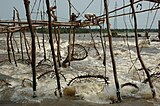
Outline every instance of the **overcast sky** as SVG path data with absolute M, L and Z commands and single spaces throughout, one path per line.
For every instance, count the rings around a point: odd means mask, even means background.
M 97 15 L 102 15 L 104 12 L 103 0 L 93 0 L 93 3 L 92 0 L 71 0 L 71 2 L 74 7 L 72 7 L 72 12 L 78 14 L 78 12 L 83 15 L 78 19 L 84 19 L 83 17 L 85 13 L 86 13 L 91 12 L 89 13 L 94 13 Z M 23 0 L 1 0 L 0 7 L 0 19 L 3 20 L 7 20 L 12 19 L 13 6 L 14 7 L 15 7 L 19 10 L 21 19 L 26 19 L 25 12 L 25 10 Z M 158 28 L 158 20 L 160 20 L 160 9 L 159 11 L 158 9 L 157 14 L 152 27 L 151 26 L 152 21 L 155 14 L 155 11 L 145 12 L 146 13 L 137 14 L 138 22 L 138 28 L 142 28 L 145 29 L 147 25 L 147 28 Z M 56 2 L 57 7 L 57 11 L 58 21 L 68 21 L 69 17 L 68 8 L 68 0 L 57 0 L 57 4 Z M 131 23 L 129 20 L 129 16 L 127 16 L 123 17 L 117 17 L 117 28 L 125 28 L 125 27 L 124 23 L 126 20 L 127 26 L 128 28 L 132 28 Z M 109 11 L 116 9 L 115 2 L 117 2 L 117 8 L 123 6 L 123 0 L 109 0 Z M 33 10 L 35 12 L 39 11 L 43 11 L 43 1 L 44 3 L 45 10 L 46 12 L 46 7 L 45 1 L 47 0 L 36 0 L 38 1 L 36 4 L 36 5 Z M 149 2 L 142 1 L 142 9 L 146 9 L 149 8 Z M 116 27 L 114 24 L 115 17 L 110 19 L 111 27 L 112 28 Z M 33 8 L 33 4 L 35 0 L 31 0 L 30 6 L 30 10 Z M 130 11 L 130 8 L 126 8 L 125 11 L 126 13 Z M 32 14 L 32 19 L 35 19 L 36 15 L 37 14 Z M 117 14 L 119 14 L 123 13 L 123 10 L 119 11 L 117 11 Z M 54 0 L 49 0 L 51 1 L 51 5 L 55 5 L 54 2 Z M 141 7 L 139 5 L 138 8 L 136 8 L 136 11 L 139 11 Z M 147 18 L 149 12 L 149 20 L 148 25 L 147 22 Z M 41 1 L 40 5 L 40 9 L 38 10 L 39 1 Z M 129 0 L 125 0 L 125 3 L 128 4 L 129 2 Z M 150 3 L 151 8 L 153 4 L 154 3 Z M 114 13 L 108 15 L 111 15 L 109 16 L 116 14 Z M 130 15 L 131 21 L 133 21 L 133 20 Z M 91 2 L 91 4 L 88 8 L 88 6 Z M 124 21 L 124 17 L 125 19 L 125 21 Z M 40 14 L 39 17 L 40 19 Z M 134 6 L 136 7 L 136 5 Z

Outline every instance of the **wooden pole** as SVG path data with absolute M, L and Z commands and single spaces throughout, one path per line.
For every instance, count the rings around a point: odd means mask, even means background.
M 45 62 L 46 60 L 46 53 L 45 44 L 44 40 L 45 40 L 44 30 L 44 26 L 41 27 L 42 31 L 43 41 L 42 39 L 43 45 L 44 57 Z M 41 20 L 44 21 L 44 15 L 46 15 L 42 13 L 42 10 L 41 13 Z
M 30 57 L 27 45 L 27 39 L 25 33 L 25 31 L 23 29 L 22 32 L 24 36 L 25 47 L 26 49 L 27 55 L 29 60 L 31 60 Z
M 25 9 L 26 11 L 26 15 L 29 26 L 30 31 L 32 39 L 32 60 L 31 64 L 32 68 L 33 82 L 33 97 L 36 97 L 35 90 L 36 92 L 36 71 L 35 67 L 36 61 L 36 51 L 35 40 L 35 36 L 32 25 L 31 19 L 29 6 L 30 2 L 29 0 L 24 0 Z
M 22 22 L 20 18 L 20 16 L 18 11 L 14 6 L 15 11 L 16 9 L 18 21 L 20 22 L 19 25 L 21 29 L 20 30 L 20 39 L 21 49 L 22 57 L 22 61 L 24 59 L 23 50 L 23 46 L 22 41 L 23 43 L 22 38 L 22 32 L 24 36 L 24 40 L 27 53 L 28 58 L 30 61 L 30 56 L 28 51 L 27 44 L 28 44 L 29 49 L 30 47 L 30 46 L 25 34 L 25 26 L 24 29 L 21 23 Z
M 99 59 L 100 57 L 101 59 L 100 54 L 97 48 L 96 49 L 96 44 L 94 39 L 92 30 L 90 26 L 89 26 L 91 37 L 93 44 L 94 49 L 96 50 L 97 56 L 99 56 Z
M 17 62 L 16 61 L 14 49 L 12 40 L 13 34 L 13 32 L 11 32 L 10 39 L 10 43 L 12 51 L 13 57 L 16 67 L 17 67 Z
M 17 49 L 17 50 L 19 54 L 19 50 L 18 45 L 16 41 L 14 35 L 13 37 L 13 41 L 15 42 Z M 13 21 L 15 21 L 15 10 L 13 10 Z M 15 23 L 13 23 L 14 28 L 15 27 Z
M 99 25 L 100 29 L 100 37 L 103 51 L 103 64 L 105 67 L 105 78 L 106 76 L 106 70 L 107 72 L 106 67 L 106 49 L 103 41 L 102 34 L 102 27 L 103 26 Z
M 57 53 L 58 59 L 59 67 L 61 67 L 60 59 L 61 59 L 60 46 L 60 26 L 58 26 L 58 33 L 57 46 Z
M 10 51 L 9 40 L 10 33 L 8 31 L 7 33 L 7 49 L 9 62 L 11 63 Z
M 22 60 L 24 60 L 23 52 L 23 48 L 22 37 L 22 31 L 20 29 L 20 40 L 21 52 Z M 14 6 L 14 10 L 15 9 L 18 20 L 18 22 L 21 22 L 20 16 L 18 11 Z M 22 25 L 20 23 L 19 25 L 22 30 Z
M 76 32 L 76 28 L 74 26 L 73 31 L 73 45 L 72 56 L 74 53 L 74 48 L 75 42 Z
M 39 38 L 36 32 L 35 33 L 35 28 L 34 30 L 35 36 L 36 36 L 39 49 L 40 49 L 41 46 L 40 45 Z
M 149 11 L 156 10 L 160 9 L 160 7 L 154 7 L 156 8 L 147 9 L 139 11 L 134 12 L 136 13 L 141 13 Z M 124 13 L 116 15 L 109 16 L 109 18 L 111 18 L 123 16 L 132 14 L 132 12 L 127 12 L 129 13 Z
M 106 20 L 107 28 L 109 39 L 110 54 L 111 55 L 112 63 L 114 78 L 117 92 L 117 98 L 118 102 L 121 102 L 122 101 L 120 93 L 120 88 L 118 78 L 117 76 L 116 65 L 115 61 L 114 56 L 112 45 L 112 34 L 110 28 L 109 16 L 108 11 L 108 1 L 106 0 L 104 0 L 104 4 L 106 15 Z
M 135 0 L 130 0 L 131 4 L 132 13 L 133 13 L 134 22 L 135 30 L 134 28 L 135 35 L 135 39 L 136 45 L 137 55 L 142 66 L 147 76 L 148 80 L 152 93 L 153 99 L 156 95 L 155 90 L 153 85 L 151 81 L 150 75 L 143 61 L 141 56 L 140 51 L 138 44 L 138 40 L 137 27 L 137 20 L 134 7 L 133 2 Z
M 69 43 L 68 41 L 69 45 L 68 52 L 69 61 L 68 65 L 70 66 L 71 56 L 71 36 L 72 30 L 71 32 L 72 27 L 70 25 L 69 34 Z M 72 1 L 68 0 L 69 4 L 69 21 L 71 21 L 71 2 Z
M 158 22 L 158 37 L 160 41 L 160 19 Z
M 21 50 L 22 60 L 24 60 L 23 49 L 23 45 L 22 36 L 22 32 L 20 30 L 20 40 Z
M 158 3 L 160 3 L 160 0 L 144 0 L 146 1 Z
M 46 0 L 47 11 L 48 15 L 48 25 L 49 31 L 50 41 L 49 39 L 51 48 L 54 64 L 54 67 L 57 80 L 57 85 L 60 97 L 62 97 L 61 87 L 59 75 L 57 67 L 57 63 L 55 55 L 54 44 L 53 46 L 54 42 L 53 44 L 52 32 L 52 28 L 51 19 L 50 8 L 49 10 L 50 7 L 49 0 Z

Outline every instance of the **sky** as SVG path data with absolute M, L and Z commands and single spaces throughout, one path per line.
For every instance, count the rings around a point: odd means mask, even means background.
M 95 13 L 97 16 L 105 14 L 104 13 L 104 3 L 103 5 L 104 0 L 70 0 L 72 5 L 72 12 L 74 12 L 76 14 L 80 13 L 81 14 L 79 18 L 79 19 L 84 20 L 84 14 L 87 13 Z M 20 18 L 23 20 L 27 19 L 26 18 L 24 4 L 23 0 L 1 0 L 0 7 L 0 20 L 11 20 L 13 16 L 13 7 L 16 7 L 18 10 L 20 14 Z M 150 28 L 158 28 L 158 20 L 160 20 L 160 10 L 158 10 L 156 16 L 155 15 L 156 12 L 156 11 L 145 12 L 140 14 L 137 14 L 138 26 L 138 28 L 143 28 L 141 29 Z M 133 21 L 133 19 L 131 15 L 126 15 L 128 16 L 123 16 L 115 18 L 110 18 L 111 29 L 112 28 L 134 28 L 132 27 Z M 68 0 L 57 0 L 56 3 L 57 9 L 56 13 L 58 17 L 58 21 L 68 21 L 69 19 L 69 12 Z M 44 11 L 46 12 L 46 6 L 45 1 L 47 0 L 29 0 L 31 1 L 30 6 L 30 10 L 32 10 L 33 8 L 33 12 L 37 12 Z M 129 1 L 131 0 L 109 0 L 109 6 L 108 4 L 109 11 L 110 11 L 123 6 L 123 1 L 125 1 L 125 4 L 129 4 Z M 130 7 L 129 7 L 116 12 L 109 14 L 109 16 L 121 14 L 125 11 L 125 13 L 131 12 Z M 153 6 L 153 3 L 150 3 L 146 1 L 142 1 L 141 3 L 142 5 L 142 10 L 144 9 L 148 9 L 148 8 Z M 36 19 L 36 17 L 39 17 L 37 19 L 40 19 L 40 14 L 37 16 L 38 15 L 34 13 L 33 15 L 32 13 L 32 19 Z M 141 7 L 140 5 L 136 8 L 137 5 L 135 5 L 135 10 L 138 11 L 141 9 Z M 50 5 L 55 5 L 55 4 L 54 0 L 50 0 Z M 36 5 L 34 6 L 34 1 L 37 1 Z M 40 5 L 40 9 L 38 9 L 39 3 Z M 116 23 L 113 22 L 117 19 Z M 154 17 L 155 16 L 155 20 L 153 21 Z M 117 1 L 117 5 L 116 7 L 116 3 Z M 148 18 L 148 22 L 147 24 L 147 20 Z M 149 17 L 149 18 L 146 17 L 150 16 Z M 126 27 L 125 25 L 126 22 Z M 90 7 L 89 5 L 90 3 Z M 43 8 L 44 6 L 44 10 Z

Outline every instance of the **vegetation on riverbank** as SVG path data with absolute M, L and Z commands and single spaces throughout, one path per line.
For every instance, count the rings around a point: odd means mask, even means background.
M 99 33 L 100 29 L 96 28 L 92 29 L 84 28 L 76 28 L 75 31 L 77 33 L 88 33 L 92 32 L 95 33 Z M 111 28 L 112 32 L 122 33 L 127 31 L 128 32 L 134 32 L 134 29 L 112 29 Z M 138 32 L 147 32 L 145 31 L 152 32 L 158 32 L 158 29 L 138 29 Z M 65 33 L 69 33 L 70 31 L 70 28 L 66 27 L 62 27 L 60 30 L 61 35 L 62 34 Z M 41 29 L 43 28 L 38 28 L 35 30 L 39 33 L 48 33 L 48 29 L 47 28 Z M 107 29 L 102 29 L 102 30 L 105 34 L 107 31 Z M 72 29 L 71 29 L 72 32 L 74 30 Z M 56 30 L 57 32 L 57 27 Z M 54 28 L 53 31 L 54 33 Z

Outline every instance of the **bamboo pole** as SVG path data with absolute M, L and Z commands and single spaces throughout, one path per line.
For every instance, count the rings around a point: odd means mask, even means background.
M 48 25 L 49 31 L 50 41 L 49 39 L 51 48 L 54 64 L 54 67 L 57 81 L 57 85 L 60 97 L 62 97 L 61 87 L 59 75 L 57 67 L 57 64 L 55 55 L 54 44 L 53 46 L 54 42 L 53 44 L 52 32 L 52 28 L 51 19 L 50 8 L 49 10 L 50 7 L 49 0 L 46 0 L 46 4 L 48 16 Z
M 136 13 L 141 13 L 149 11 L 156 10 L 160 9 L 160 7 L 156 7 L 156 8 L 147 9 L 139 11 L 134 12 Z M 123 16 L 132 14 L 132 12 L 128 12 L 128 13 L 119 14 L 117 15 L 109 16 L 109 18 L 111 18 Z
M 71 27 L 70 25 L 69 33 L 69 37 L 68 40 L 69 38 L 68 43 L 69 43 L 68 50 L 68 60 L 69 58 L 68 66 L 70 66 L 71 58 L 71 36 L 72 30 L 71 32 Z
M 116 91 L 117 95 L 117 99 L 119 103 L 120 102 L 122 101 L 120 93 L 120 88 L 118 78 L 117 76 L 116 65 L 115 61 L 114 56 L 112 45 L 112 34 L 110 29 L 110 25 L 108 11 L 108 4 L 107 0 L 104 0 L 104 4 L 106 15 L 106 20 L 107 28 L 109 39 L 110 54 L 111 55 L 112 63 L 114 78 L 116 87 L 117 93 Z
M 54 32 L 56 43 L 57 41 L 57 31 L 55 30 L 57 30 L 55 25 L 54 28 Z
M 43 32 L 42 36 L 43 34 L 43 40 L 42 43 L 43 41 L 43 46 L 44 56 L 44 60 L 46 60 L 46 53 L 45 44 L 45 40 L 44 31 L 44 27 L 42 25 L 42 31 L 43 29 L 42 33 Z
M 29 60 L 31 60 L 30 57 L 29 51 L 27 45 L 28 39 L 27 41 L 26 35 L 24 30 L 22 30 L 22 32 L 24 36 L 25 47 L 26 49 L 27 55 Z M 29 44 L 28 43 L 28 45 L 29 45 Z
M 36 32 L 35 33 L 35 28 L 34 30 L 35 36 L 36 36 L 39 49 L 40 49 L 41 46 L 40 45 L 39 38 Z
M 71 56 L 71 36 L 72 30 L 71 32 L 72 27 L 70 25 L 69 34 L 69 43 L 68 41 L 69 45 L 68 52 L 69 61 L 68 65 L 70 66 Z M 71 22 L 72 24 L 73 22 L 71 20 L 71 2 L 72 1 L 68 0 L 69 6 L 69 18 Z
M 24 60 L 23 49 L 23 45 L 22 41 L 23 43 L 22 38 L 22 24 L 19 23 L 20 29 L 20 39 L 21 51 L 22 60 Z M 15 10 L 17 15 L 18 21 L 21 22 L 20 16 L 18 10 L 14 7 Z
M 12 52 L 13 57 L 16 67 L 17 67 L 16 57 L 15 56 L 13 44 L 12 40 L 13 34 L 13 33 L 12 31 L 10 37 L 10 41 Z
M 15 43 L 17 48 L 17 52 L 20 53 L 19 51 L 18 44 L 14 36 L 13 35 L 13 40 Z
M 144 0 L 146 1 L 158 3 L 160 3 L 160 0 Z
M 73 45 L 72 56 L 74 53 L 74 49 L 75 41 L 75 37 L 76 31 L 74 30 L 76 30 L 74 26 L 73 31 Z
M 35 35 L 33 30 L 32 25 L 31 19 L 29 6 L 30 2 L 29 0 L 24 0 L 25 9 L 26 11 L 26 15 L 29 26 L 30 31 L 32 39 L 32 60 L 31 64 L 32 68 L 33 82 L 33 97 L 36 97 L 35 90 L 36 92 L 36 71 L 35 67 L 36 61 L 36 52 L 35 39 Z
M 158 37 L 160 41 L 160 19 L 158 22 Z
M 106 49 L 103 41 L 102 34 L 102 27 L 103 26 L 99 25 L 100 29 L 100 37 L 103 51 L 103 64 L 105 67 L 105 78 L 106 76 Z
M 150 75 L 142 59 L 139 48 L 138 44 L 138 40 L 137 27 L 137 20 L 134 7 L 133 2 L 135 0 L 130 0 L 131 4 L 132 13 L 133 13 L 134 22 L 135 30 L 134 28 L 135 35 L 135 39 L 136 45 L 137 55 L 140 62 L 147 76 L 148 80 L 151 90 L 153 98 L 156 96 L 155 90 L 153 85 L 151 81 Z
M 20 39 L 21 51 L 22 60 L 24 60 L 23 49 L 23 45 L 22 36 L 22 32 L 20 30 Z
M 19 12 L 14 6 L 15 11 L 17 12 L 17 16 L 18 20 L 19 24 L 18 22 L 20 29 L 20 40 L 21 48 L 22 60 L 24 59 L 23 53 L 23 49 L 22 38 L 22 32 L 24 36 L 25 45 L 27 53 L 29 59 L 30 61 L 30 57 L 28 52 L 27 43 L 30 50 L 31 49 L 28 41 L 25 34 L 25 27 L 23 27 L 21 22 L 22 22 L 20 18 Z
M 58 59 L 59 67 L 61 67 L 60 59 L 61 59 L 60 46 L 60 27 L 58 25 L 58 34 L 57 47 L 57 53 Z
M 25 44 L 26 47 L 26 43 L 25 32 L 23 28 L 21 23 L 17 24 L 20 26 L 20 40 L 21 50 L 22 60 L 24 60 L 23 47 L 23 40 L 22 37 L 23 39 L 22 34 L 23 32 Z M 18 11 L 14 6 L 14 8 L 17 13 L 18 22 L 21 22 L 20 16 Z M 27 46 L 26 48 L 27 54 L 29 59 L 30 59 L 30 55 L 29 57 Z
M 90 26 L 89 26 L 91 37 L 93 44 L 94 49 L 96 50 L 97 56 L 101 56 L 100 55 L 100 54 L 97 48 L 96 49 L 96 44 L 94 39 L 92 30 Z M 99 57 L 99 58 L 100 58 L 101 57 Z
M 42 26 L 41 29 L 42 29 L 42 33 L 43 39 L 42 38 L 43 45 L 44 57 L 45 62 L 46 60 L 46 54 L 45 43 L 45 39 L 44 30 L 44 26 Z M 41 18 L 42 22 L 44 19 L 44 15 L 41 10 Z
M 15 39 L 14 35 L 13 37 L 13 41 L 15 42 L 17 49 L 18 54 L 19 52 L 19 50 L 17 42 Z M 13 21 L 15 21 L 15 10 L 13 10 Z M 15 23 L 13 23 L 13 26 L 15 26 Z
M 8 31 L 7 33 L 7 50 L 9 62 L 11 63 L 10 51 L 9 40 L 10 33 Z

